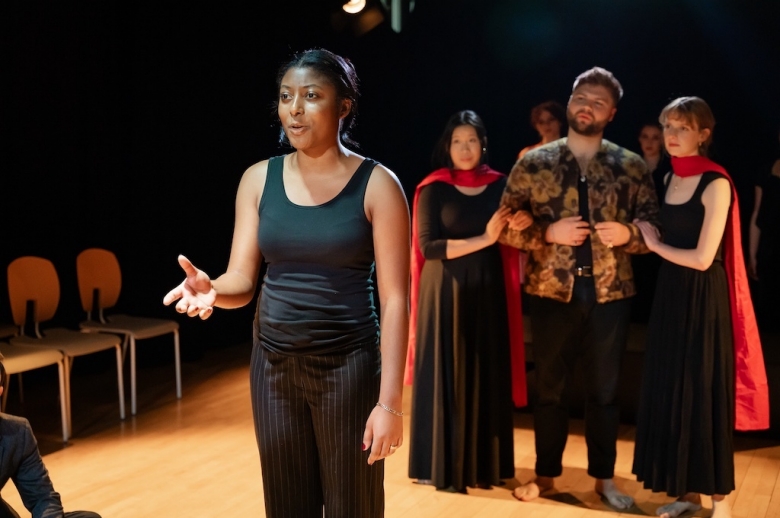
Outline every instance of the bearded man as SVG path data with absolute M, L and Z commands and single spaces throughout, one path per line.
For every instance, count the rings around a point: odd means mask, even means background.
M 512 209 L 518 221 L 530 213 L 534 222 L 522 231 L 518 222 L 510 221 L 498 241 L 528 251 L 525 288 L 530 300 L 537 399 L 533 405 L 536 454 L 536 478 L 514 490 L 514 497 L 526 502 L 553 488 L 555 478 L 562 474 L 562 458 L 568 434 L 569 407 L 564 394 L 577 362 L 581 362 L 585 380 L 585 432 L 588 454 L 588 474 L 595 479 L 595 490 L 613 507 L 621 510 L 631 508 L 634 500 L 620 491 L 613 482 L 619 417 L 616 395 L 621 361 L 626 342 L 630 312 L 630 299 L 635 293 L 630 254 L 648 253 L 640 231 L 633 222 L 636 218 L 657 224 L 658 204 L 652 177 L 641 157 L 602 138 L 604 129 L 614 116 L 623 89 L 611 72 L 597 66 L 577 76 L 567 107 L 568 136 L 532 150 L 517 162 L 510 174 L 501 204 Z

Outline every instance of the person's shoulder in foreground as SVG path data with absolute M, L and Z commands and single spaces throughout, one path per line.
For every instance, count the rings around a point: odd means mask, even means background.
M 27 419 L 9 414 L 0 413 L 0 491 L 4 488 L 9 479 L 13 481 L 25 506 L 30 512 L 33 518 L 101 518 L 98 514 L 88 511 L 79 511 L 64 513 L 60 497 L 54 488 L 37 446 L 37 442 L 30 425 Z M 0 497 L 0 518 L 19 518 L 19 514 Z M 7 377 L 4 365 L 0 360 L 0 397 L 2 397 Z

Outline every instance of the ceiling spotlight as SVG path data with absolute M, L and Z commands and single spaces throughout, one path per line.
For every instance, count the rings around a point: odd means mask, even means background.
M 359 12 L 365 8 L 366 4 L 366 0 L 350 0 L 342 6 L 343 10 L 351 14 L 355 14 Z

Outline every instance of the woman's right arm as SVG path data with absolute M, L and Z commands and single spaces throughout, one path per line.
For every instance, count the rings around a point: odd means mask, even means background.
M 757 217 L 759 212 L 762 199 L 762 189 L 758 184 L 755 188 L 754 208 L 750 219 L 749 234 L 749 255 L 748 272 L 752 278 L 757 279 L 757 254 L 760 238 L 761 231 L 757 224 Z
M 707 269 L 712 265 L 724 234 L 731 201 L 731 187 L 729 181 L 725 178 L 718 178 L 705 187 L 701 197 L 701 201 L 705 209 L 704 218 L 696 248 L 690 249 L 676 248 L 662 242 L 656 227 L 646 221 L 640 221 L 636 223 L 642 233 L 648 248 L 663 258 L 675 264 L 702 271 Z
M 506 225 L 511 214 L 510 208 L 504 207 L 499 208 L 490 219 L 483 234 L 465 239 L 450 239 L 442 238 L 439 223 L 439 204 L 434 195 L 434 190 L 428 186 L 421 191 L 417 209 L 418 240 L 420 249 L 426 260 L 445 259 L 452 259 L 464 256 L 487 247 L 495 243 L 502 230 Z
M 204 319 L 209 317 L 214 307 L 233 308 L 244 306 L 253 299 L 262 258 L 258 242 L 259 214 L 259 202 L 261 198 L 267 171 L 267 160 L 250 167 L 243 175 L 239 185 L 236 197 L 234 230 L 230 258 L 226 272 L 212 281 L 208 275 L 194 267 L 185 257 L 180 256 L 179 261 L 186 275 L 185 280 L 165 296 L 163 303 L 168 305 L 177 300 L 176 310 L 181 313 L 186 313 L 190 316 L 199 316 Z
M 507 207 L 500 207 L 492 216 L 488 222 L 484 233 L 480 235 L 469 238 L 461 239 L 447 239 L 446 253 L 447 259 L 451 259 L 461 257 L 472 253 L 492 245 L 497 242 L 502 230 L 506 226 L 511 215 L 511 210 Z

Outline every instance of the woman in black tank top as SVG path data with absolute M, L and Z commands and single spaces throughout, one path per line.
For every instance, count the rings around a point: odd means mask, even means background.
M 262 260 L 268 265 L 258 303 L 250 377 L 254 418 L 262 469 L 266 517 L 318 517 L 327 516 L 382 517 L 384 511 L 383 460 L 401 446 L 403 434 L 402 383 L 407 338 L 410 235 L 409 214 L 404 193 L 393 172 L 346 149 L 357 106 L 357 77 L 350 61 L 320 48 L 295 55 L 279 72 L 277 107 L 282 129 L 279 140 L 294 147 L 295 152 L 255 164 L 243 174 L 236 198 L 236 218 L 228 270 L 213 281 L 181 255 L 179 261 L 187 276 L 184 282 L 165 296 L 165 305 L 177 301 L 176 311 L 207 319 L 215 307 L 232 308 L 244 306 L 253 298 Z M 377 279 L 381 312 L 381 332 L 374 301 L 374 271 Z

